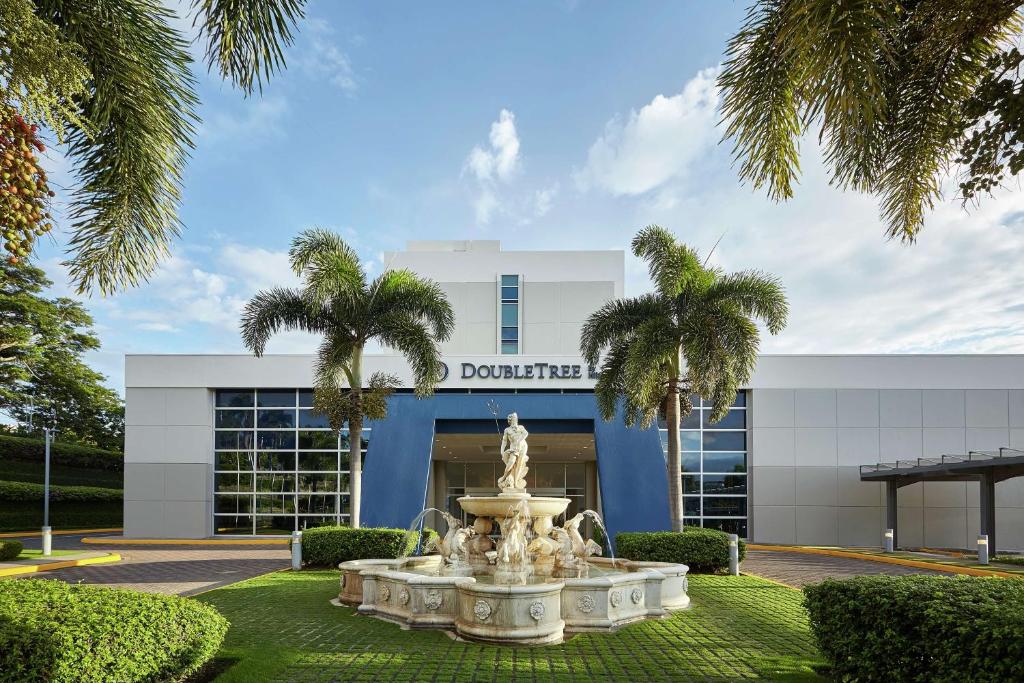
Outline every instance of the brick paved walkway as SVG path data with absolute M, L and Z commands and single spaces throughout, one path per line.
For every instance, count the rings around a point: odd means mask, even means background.
M 756 550 L 748 552 L 742 567 L 743 572 L 774 580 L 798 588 L 808 584 L 820 582 L 826 578 L 846 578 L 862 575 L 907 575 L 914 574 L 937 575 L 951 575 L 945 572 L 903 566 L 856 559 L 790 552 Z
M 121 555 L 123 561 L 111 564 L 77 567 L 47 572 L 33 577 L 127 588 L 148 592 L 169 594 L 192 595 L 290 566 L 290 554 L 287 546 L 157 546 L 85 545 L 80 543 L 81 536 L 54 536 L 53 541 L 54 548 L 75 548 L 115 552 Z M 24 539 L 26 547 L 39 547 L 39 539 Z

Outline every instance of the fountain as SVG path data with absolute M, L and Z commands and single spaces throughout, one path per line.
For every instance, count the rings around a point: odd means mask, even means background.
M 467 496 L 457 499 L 464 511 L 476 517 L 472 527 L 464 527 L 458 519 L 444 511 L 429 507 L 417 516 L 410 529 L 417 529 L 424 516 L 433 510 L 441 514 L 447 525 L 445 535 L 427 548 L 432 554 L 388 560 L 358 560 L 342 563 L 340 603 L 358 606 L 358 612 L 397 622 L 405 628 L 445 628 L 466 639 L 510 644 L 541 644 L 562 642 L 565 634 L 586 631 L 609 631 L 641 619 L 661 617 L 688 606 L 686 565 L 655 562 L 637 562 L 601 556 L 604 550 L 591 539 L 584 540 L 578 527 L 589 516 L 609 538 L 599 514 L 588 509 L 555 526 L 553 519 L 563 514 L 571 501 L 567 498 L 535 497 L 525 490 L 528 458 L 527 431 L 513 412 L 501 437 L 500 453 L 506 469 L 497 482 L 501 491 L 497 496 Z M 491 537 L 496 523 L 500 531 L 496 543 Z

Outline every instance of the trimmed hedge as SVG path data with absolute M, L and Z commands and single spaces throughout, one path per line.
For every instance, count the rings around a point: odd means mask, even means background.
M 63 501 L 72 502 L 121 502 L 123 498 L 123 490 L 96 487 L 74 486 L 50 486 L 50 503 Z M 14 501 L 25 502 L 36 501 L 41 503 L 44 499 L 44 493 L 45 489 L 43 485 L 23 482 L 0 481 L 0 501 Z
M 364 559 L 390 559 L 413 553 L 416 547 L 417 535 L 406 530 L 393 528 L 353 528 L 341 526 L 323 526 L 305 530 L 302 535 L 302 557 L 304 565 L 337 567 L 339 563 L 351 560 Z M 438 535 L 432 529 L 424 528 L 422 537 L 423 543 Z
M 929 683 L 935 681 L 1024 681 L 1024 581 L 1014 579 L 917 576 L 867 576 L 841 580 L 830 579 L 804 588 L 805 604 L 818 648 L 831 667 L 834 680 L 889 681 L 896 683 Z
M 58 465 L 51 468 L 50 479 L 51 485 L 76 486 L 91 486 L 104 488 L 123 489 L 124 472 L 76 467 L 65 465 Z M 43 484 L 45 475 L 45 467 L 42 461 L 36 462 L 8 459 L 0 456 L 0 477 L 7 481 L 16 481 Z
M 0 581 L 0 682 L 56 682 L 88 681 L 107 682 L 179 680 L 194 673 L 219 650 L 229 624 L 213 607 L 185 598 L 82 585 L 71 585 L 55 580 Z
M 683 532 L 664 531 L 660 532 L 621 532 L 616 535 L 616 556 L 639 561 L 655 561 L 687 564 L 692 573 L 711 573 L 727 570 L 729 565 L 728 534 L 719 530 L 696 527 L 687 527 Z M 739 545 L 739 559 L 743 560 L 746 553 L 746 543 L 740 538 Z
M 102 528 L 119 527 L 123 525 L 123 494 L 122 490 L 93 487 L 63 486 L 50 486 L 50 525 L 59 528 Z M 42 526 L 44 490 L 43 485 L 21 482 L 0 481 L 0 531 L 34 529 Z
M 123 471 L 123 454 L 96 448 L 57 442 L 51 444 L 51 464 L 64 465 L 82 468 L 115 471 Z M 39 462 L 43 462 L 45 455 L 44 439 L 0 435 L 0 460 L 6 459 Z
M 16 559 L 21 553 L 23 549 L 23 545 L 21 542 L 14 540 L 0 540 L 0 561 L 8 561 Z

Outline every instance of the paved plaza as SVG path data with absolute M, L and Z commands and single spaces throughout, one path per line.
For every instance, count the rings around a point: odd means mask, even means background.
M 795 552 L 751 550 L 742 565 L 743 572 L 769 579 L 797 588 L 829 578 L 841 579 L 864 575 L 889 575 L 896 576 L 917 574 L 926 575 L 951 575 L 944 572 L 865 560 Z
M 32 577 L 58 579 L 70 582 L 104 585 L 165 594 L 192 595 L 290 566 L 290 555 L 287 545 L 244 546 L 224 545 L 187 546 L 177 545 L 127 545 L 81 544 L 82 536 L 53 536 L 53 548 L 114 552 L 122 556 L 122 561 L 111 564 L 76 567 L 46 572 Z M 27 548 L 39 548 L 39 538 L 20 538 Z M 95 538 L 103 536 L 96 534 L 89 537 Z

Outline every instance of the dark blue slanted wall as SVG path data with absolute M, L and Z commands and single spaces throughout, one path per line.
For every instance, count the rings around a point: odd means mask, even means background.
M 407 394 L 394 395 L 389 400 L 388 418 L 368 424 L 372 431 L 364 467 L 362 497 L 362 522 L 364 526 L 406 527 L 425 505 L 436 421 L 485 420 L 493 424 L 494 418 L 487 403 L 491 399 L 499 405 L 501 428 L 505 426 L 503 417 L 514 410 L 529 431 L 531 421 L 591 420 L 593 424 L 603 516 L 612 538 L 619 531 L 666 530 L 670 528 L 665 462 L 656 425 L 644 430 L 637 427 L 627 428 L 620 416 L 608 422 L 601 420 L 593 394 L 440 394 L 422 400 Z

